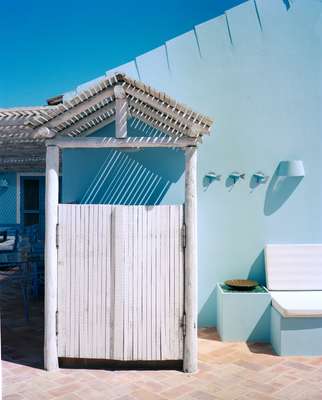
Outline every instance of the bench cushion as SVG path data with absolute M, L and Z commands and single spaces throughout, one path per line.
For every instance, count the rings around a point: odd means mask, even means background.
M 274 291 L 271 292 L 272 302 L 273 307 L 285 318 L 298 317 L 298 318 L 321 317 L 322 319 L 322 291 Z
M 322 244 L 304 244 L 284 245 L 266 245 L 265 250 L 265 264 L 267 287 L 270 291 L 275 290 L 285 291 L 286 290 L 300 290 L 305 291 L 322 290 Z

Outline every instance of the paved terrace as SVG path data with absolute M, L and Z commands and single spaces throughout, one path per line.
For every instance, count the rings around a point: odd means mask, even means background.
M 42 352 L 43 338 L 42 300 L 33 301 L 31 307 L 31 321 L 27 326 L 24 320 L 20 292 L 14 288 L 2 292 L 0 298 L 2 309 L 3 366 L 4 400 L 44 400 L 48 399 L 83 400 L 159 400 L 163 399 L 210 400 L 218 399 L 259 400 L 286 399 L 299 400 L 322 400 L 322 358 L 280 357 L 274 355 L 269 345 L 258 344 L 248 345 L 241 343 L 221 343 L 214 329 L 201 329 L 199 333 L 199 372 L 191 376 L 177 371 L 119 371 L 72 369 L 62 369 L 49 373 L 42 370 L 43 364 Z

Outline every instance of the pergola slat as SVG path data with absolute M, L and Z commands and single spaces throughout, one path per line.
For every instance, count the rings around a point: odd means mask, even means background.
M 212 123 L 211 119 L 194 111 L 166 95 L 139 81 L 133 79 L 123 74 L 118 73 L 109 77 L 103 78 L 82 90 L 75 93 L 74 97 L 60 104 L 52 106 L 5 109 L 0 109 L 0 156 L 10 157 L 14 160 L 19 154 L 23 157 L 40 154 L 45 151 L 45 140 L 53 136 L 60 137 L 81 137 L 89 135 L 107 125 L 115 120 L 115 100 L 114 91 L 116 86 L 120 86 L 124 92 L 128 103 L 128 115 L 175 139 L 185 138 L 193 144 L 200 142 L 204 134 L 209 132 Z

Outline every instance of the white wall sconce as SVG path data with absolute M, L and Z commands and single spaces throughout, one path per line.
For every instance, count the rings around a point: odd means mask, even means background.
M 237 171 L 233 172 L 229 175 L 229 178 L 233 180 L 234 184 L 239 180 L 241 179 L 245 179 L 245 173 L 235 172 Z
M 253 176 L 256 181 L 257 184 L 262 184 L 266 183 L 269 178 L 269 176 L 265 175 L 263 172 L 259 171 L 255 173 L 254 172 Z
M 290 161 L 282 161 L 279 163 L 277 175 L 281 177 L 304 177 L 305 175 L 305 171 L 304 167 L 303 162 L 302 160 L 292 160 Z
M 0 188 L 3 189 L 7 189 L 9 185 L 8 182 L 6 178 L 2 177 L 1 179 L 0 177 Z

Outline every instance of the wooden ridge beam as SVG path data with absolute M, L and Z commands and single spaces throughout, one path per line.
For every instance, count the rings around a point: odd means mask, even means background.
M 127 138 L 127 129 L 128 109 L 128 101 L 126 97 L 126 93 L 124 89 L 121 85 L 117 85 L 114 87 L 115 103 L 115 138 Z

